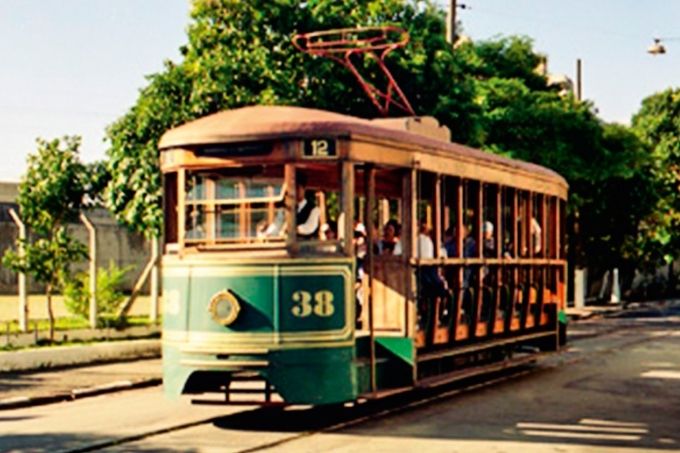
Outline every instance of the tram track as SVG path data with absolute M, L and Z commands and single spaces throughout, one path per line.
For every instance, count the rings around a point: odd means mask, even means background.
M 356 403 L 351 407 L 334 407 L 298 408 L 294 406 L 287 408 L 266 408 L 245 406 L 243 411 L 229 415 L 220 415 L 99 442 L 78 448 L 65 450 L 72 453 L 97 451 L 120 448 L 155 437 L 186 431 L 195 428 L 212 425 L 220 429 L 240 430 L 254 433 L 266 431 L 283 433 L 281 438 L 260 442 L 235 451 L 246 453 L 268 450 L 317 434 L 334 432 L 360 425 L 366 422 L 391 416 L 430 405 L 457 396 L 487 388 L 509 381 L 575 364 L 603 354 L 615 353 L 624 348 L 655 340 L 660 335 L 651 335 L 630 339 L 625 336 L 616 336 L 615 332 L 607 331 L 596 337 L 615 337 L 606 347 L 596 347 L 591 350 L 569 349 L 562 353 L 539 356 L 536 363 L 531 365 L 521 364 L 515 367 L 510 367 L 484 375 L 469 378 L 433 389 L 416 389 L 407 393 L 393 396 L 380 400 Z M 576 340 L 576 344 L 594 337 Z
M 293 441 L 318 434 L 337 431 L 361 424 L 368 421 L 386 417 L 428 405 L 461 394 L 500 384 L 505 381 L 518 378 L 534 372 L 535 368 L 523 364 L 516 367 L 509 367 L 486 376 L 479 376 L 435 389 L 417 389 L 413 391 L 379 400 L 356 403 L 349 407 L 331 407 L 299 408 L 293 406 L 287 409 L 277 408 L 244 407 L 244 411 L 225 416 L 215 416 L 145 432 L 103 441 L 77 448 L 64 450 L 71 453 L 91 452 L 118 448 L 151 438 L 183 431 L 212 424 L 220 428 L 233 429 L 241 428 L 252 431 L 263 429 L 274 431 L 293 431 L 291 435 L 285 435 L 279 439 L 250 446 L 237 451 L 241 453 L 261 451 L 276 447 Z

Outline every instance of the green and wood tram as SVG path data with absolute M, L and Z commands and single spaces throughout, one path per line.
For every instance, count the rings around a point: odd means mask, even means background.
M 168 396 L 214 392 L 228 395 L 238 379 L 262 379 L 263 403 L 275 392 L 288 404 L 333 404 L 383 396 L 413 388 L 448 382 L 477 369 L 502 367 L 528 352 L 558 350 L 565 332 L 565 289 L 564 218 L 567 182 L 554 171 L 448 142 L 447 131 L 429 118 L 366 120 L 320 110 L 278 106 L 256 106 L 220 112 L 167 131 L 158 144 L 164 181 L 163 326 L 164 387 Z M 309 205 L 306 219 L 299 215 Z

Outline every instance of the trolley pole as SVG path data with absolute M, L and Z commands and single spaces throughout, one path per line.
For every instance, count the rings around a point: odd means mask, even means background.
M 89 289 L 90 293 L 89 316 L 89 322 L 91 330 L 97 328 L 97 250 L 96 229 L 94 226 L 84 213 L 80 213 L 80 219 L 86 227 L 89 233 L 89 256 L 90 260 L 89 265 Z
M 26 281 L 26 277 L 25 273 L 21 272 L 18 275 L 19 308 L 19 327 L 22 332 L 26 332 L 28 328 L 28 303 Z M 26 239 L 26 227 L 17 214 L 14 209 L 10 209 L 9 213 L 18 229 L 19 235 L 19 242 L 18 251 L 19 257 L 23 259 L 25 255 L 24 243 Z

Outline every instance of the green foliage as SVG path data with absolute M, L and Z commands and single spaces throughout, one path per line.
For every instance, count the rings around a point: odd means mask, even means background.
M 27 171 L 19 183 L 18 203 L 21 217 L 31 233 L 30 240 L 17 240 L 17 249 L 23 248 L 24 254 L 9 249 L 4 255 L 2 261 L 3 265 L 16 272 L 23 272 L 31 276 L 37 281 L 46 285 L 47 303 L 50 322 L 50 340 L 54 337 L 54 320 L 51 304 L 51 294 L 60 287 L 67 278 L 71 264 L 86 256 L 86 247 L 72 238 L 68 233 L 66 223 L 76 219 L 82 205 L 87 178 L 85 170 L 79 159 L 80 137 L 64 137 L 63 141 L 58 139 L 50 141 L 37 140 L 38 148 L 36 153 L 29 155 Z
M 657 93 L 643 100 L 641 110 L 632 118 L 632 127 L 647 148 L 651 164 L 647 175 L 653 182 L 658 196 L 654 203 L 654 211 L 644 219 L 635 246 L 642 251 L 651 266 L 662 261 L 669 262 L 680 254 L 680 191 L 680 88 L 670 89 Z
M 96 295 L 98 319 L 114 318 L 125 296 L 122 290 L 126 274 L 131 270 L 131 266 L 121 268 L 117 266 L 111 261 L 108 268 L 99 268 L 97 271 L 97 288 Z M 90 280 L 88 272 L 82 272 L 64 285 L 64 301 L 68 310 L 73 314 L 87 319 L 89 315 L 90 293 Z
M 476 43 L 464 43 L 454 49 L 444 40 L 444 14 L 433 1 L 403 0 L 194 0 L 181 62 L 166 62 L 164 70 L 149 77 L 134 107 L 109 128 L 108 170 L 111 176 L 105 201 L 123 224 L 150 237 L 161 230 L 160 179 L 157 157 L 157 141 L 168 128 L 217 111 L 254 104 L 288 104 L 324 109 L 364 117 L 373 117 L 377 113 L 350 73 L 329 59 L 311 57 L 295 50 L 290 40 L 294 34 L 335 28 L 392 24 L 404 26 L 412 37 L 408 46 L 389 55 L 387 63 L 417 113 L 432 115 L 452 130 L 453 140 L 552 168 L 564 175 L 570 185 L 569 215 L 573 225 L 579 224 L 579 241 L 570 245 L 580 264 L 616 266 L 621 256 L 633 262 L 641 258 L 631 237 L 638 237 L 645 228 L 654 232 L 660 241 L 666 241 L 674 224 L 665 216 L 659 217 L 657 179 L 648 177 L 652 165 L 643 143 L 625 127 L 604 124 L 597 118 L 593 105 L 558 93 L 537 70 L 544 60 L 527 37 L 511 37 Z M 373 61 L 356 61 L 366 78 L 379 84 L 381 78 Z M 672 120 L 658 121 L 659 133 L 672 129 Z M 668 146 L 658 149 L 658 155 L 669 154 Z
M 631 241 L 638 234 L 644 218 L 650 215 L 656 192 L 648 176 L 650 161 L 641 141 L 625 126 L 604 124 L 595 114 L 592 104 L 578 101 L 571 95 L 564 96 L 548 85 L 546 79 L 536 73 L 536 68 L 543 58 L 533 50 L 530 39 L 511 36 L 497 41 L 466 44 L 459 49 L 467 65 L 468 74 L 475 80 L 476 101 L 480 109 L 479 120 L 481 132 L 475 145 L 506 156 L 536 163 L 555 170 L 566 178 L 570 186 L 569 223 L 572 228 L 569 247 L 576 264 L 598 268 L 623 267 L 625 259 L 631 267 L 642 258 Z
M 67 274 L 71 263 L 86 256 L 86 248 L 68 234 L 66 222 L 76 220 L 83 202 L 86 177 L 85 167 L 80 163 L 78 153 L 80 137 L 64 137 L 63 142 L 57 139 L 51 141 L 37 140 L 38 148 L 36 153 L 29 155 L 27 171 L 19 183 L 18 203 L 22 219 L 31 232 L 31 240 L 16 244 L 23 246 L 25 251 L 23 257 L 14 251 L 7 251 L 3 258 L 3 264 L 14 271 L 28 273 L 37 281 L 56 289 Z

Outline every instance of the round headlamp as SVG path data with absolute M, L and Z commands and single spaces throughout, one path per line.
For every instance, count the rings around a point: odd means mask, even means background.
M 240 309 L 240 304 L 234 295 L 227 290 L 223 290 L 213 296 L 210 301 L 208 309 L 214 321 L 224 326 L 228 326 L 234 322 L 238 316 Z

